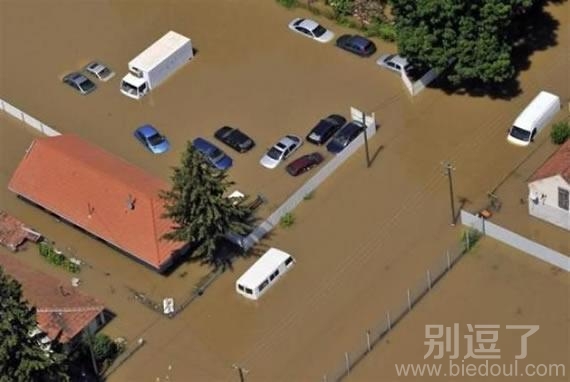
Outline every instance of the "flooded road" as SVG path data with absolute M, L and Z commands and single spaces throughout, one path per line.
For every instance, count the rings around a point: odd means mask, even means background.
M 113 381 L 155 381 L 168 375 L 170 380 L 237 380 L 234 362 L 249 370 L 247 381 L 319 380 L 386 310 L 403 302 L 404 293 L 459 236 L 460 227 L 450 228 L 447 180 L 442 174 L 441 160 L 453 161 L 456 196 L 476 201 L 487 193 L 526 156 L 525 150 L 505 144 L 505 133 L 517 114 L 539 90 L 550 90 L 567 101 L 570 95 L 568 52 L 568 2 L 548 7 L 559 23 L 558 46 L 532 55 L 530 68 L 520 74 L 522 95 L 509 101 L 447 94 L 432 88 L 411 100 L 397 76 L 377 67 L 372 59 L 358 59 L 329 45 L 322 45 L 291 33 L 285 25 L 294 17 L 310 14 L 285 10 L 272 1 L 194 0 L 190 1 L 0 1 L 1 28 L 0 96 L 60 131 L 75 133 L 166 180 L 187 140 L 199 136 L 211 137 L 215 129 L 224 124 L 239 126 L 257 141 L 256 150 L 243 156 L 231 153 L 236 163 L 230 174 L 240 190 L 253 194 L 262 193 L 270 199 L 263 213 L 275 207 L 304 180 L 287 177 L 282 170 L 267 171 L 257 164 L 264 150 L 287 132 L 304 136 L 318 119 L 333 112 L 347 114 L 350 105 L 375 113 L 381 130 L 369 143 L 377 158 L 370 169 L 365 169 L 363 152 L 359 152 L 294 212 L 298 222 L 288 230 L 277 230 L 266 243 L 290 252 L 297 258 L 297 266 L 258 303 L 245 301 L 234 292 L 234 282 L 253 260 L 239 262 L 175 320 L 164 319 L 131 300 L 127 288 L 133 288 L 157 299 L 169 296 L 182 300 L 208 269 L 185 264 L 168 277 L 159 276 L 79 232 L 15 198 L 4 186 L 35 134 L 9 117 L 0 114 L 1 184 L 0 205 L 92 266 L 81 272 L 82 289 L 99 297 L 117 316 L 104 331 L 131 340 L 143 337 L 147 344 L 109 378 Z M 130 59 L 170 29 L 191 37 L 198 52 L 195 59 L 140 103 L 119 94 L 118 85 Z M 81 97 L 58 82 L 67 71 L 76 70 L 94 58 L 102 59 L 118 73 L 89 97 Z M 173 142 L 173 150 L 165 156 L 151 156 L 132 137 L 132 129 L 146 122 L 156 124 Z M 56 274 L 30 250 L 21 259 Z M 378 42 L 379 54 L 394 51 L 396 47 Z M 344 29 L 322 21 L 340 35 Z M 549 139 L 545 133 L 537 138 L 538 143 Z

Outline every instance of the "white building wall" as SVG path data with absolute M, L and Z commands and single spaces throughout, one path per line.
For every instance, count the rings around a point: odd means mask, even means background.
M 542 179 L 529 183 L 529 192 L 528 203 L 530 215 L 541 219 L 570 231 L 570 212 L 559 207 L 558 204 L 558 187 L 570 190 L 570 184 L 564 180 L 561 176 L 557 175 L 549 178 Z

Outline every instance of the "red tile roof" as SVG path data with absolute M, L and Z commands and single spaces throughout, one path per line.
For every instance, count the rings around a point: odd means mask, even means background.
M 531 182 L 537 180 L 547 178 L 558 175 L 562 176 L 570 184 L 570 138 L 540 167 L 535 172 L 530 179 Z
M 39 328 L 53 340 L 60 334 L 59 341 L 63 343 L 69 342 L 95 319 L 104 309 L 103 304 L 96 299 L 84 294 L 77 289 L 63 284 L 57 279 L 42 272 L 34 270 L 16 259 L 14 255 L 0 253 L 0 265 L 6 274 L 17 280 L 22 286 L 23 296 L 37 311 L 36 317 Z
M 87 142 L 75 135 L 61 135 L 61 136 L 35 139 L 13 175 L 8 186 L 10 190 L 35 203 L 137 258 L 158 270 L 164 270 L 171 262 L 175 250 L 181 247 L 181 244 L 160 239 L 169 230 L 172 224 L 169 220 L 160 218 L 164 211 L 163 203 L 158 195 L 160 190 L 168 188 L 168 184 L 102 149 Z M 128 208 L 131 200 L 134 208 Z

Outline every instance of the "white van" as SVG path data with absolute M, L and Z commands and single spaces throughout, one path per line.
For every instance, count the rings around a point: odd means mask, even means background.
M 281 277 L 292 267 L 295 261 L 293 257 L 285 252 L 275 248 L 271 248 L 263 255 L 236 281 L 236 291 L 247 298 L 256 300 L 260 297 Z
M 507 138 L 508 142 L 521 146 L 527 146 L 534 138 L 538 132 L 546 126 L 549 122 L 560 110 L 561 106 L 559 97 L 553 94 L 543 91 L 541 91 L 523 111 L 517 118 L 509 131 Z

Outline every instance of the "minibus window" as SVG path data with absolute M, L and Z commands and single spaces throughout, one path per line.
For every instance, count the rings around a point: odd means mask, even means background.
M 251 295 L 253 292 L 250 288 L 245 288 L 245 291 L 246 293 Z
M 511 136 L 522 141 L 529 141 L 530 139 L 530 132 L 526 130 L 524 130 L 516 126 L 513 126 L 510 132 Z
M 246 289 L 240 284 L 238 284 L 238 289 L 242 291 L 242 292 Z
M 285 260 L 285 264 L 286 266 L 290 265 L 293 261 L 293 259 L 294 258 L 290 257 Z
M 277 270 L 271 274 L 270 277 L 270 281 L 271 281 L 276 277 L 279 275 L 279 270 Z
M 263 283 L 262 282 L 258 288 L 259 292 L 260 292 L 269 284 L 269 280 L 265 280 Z

